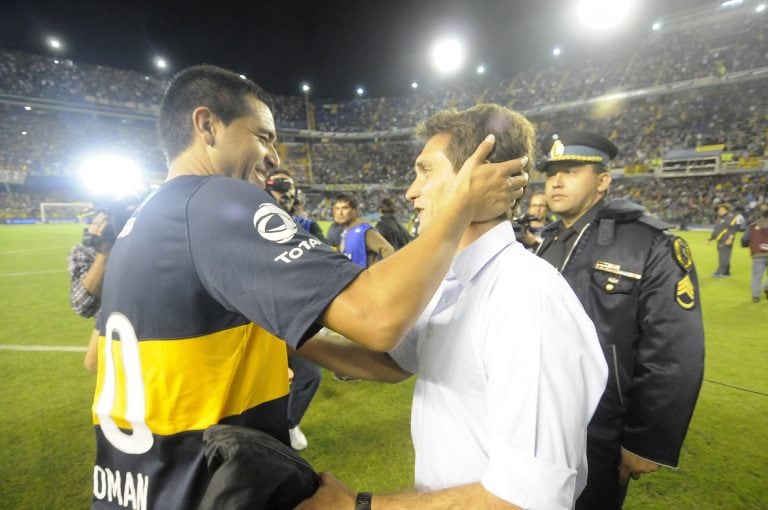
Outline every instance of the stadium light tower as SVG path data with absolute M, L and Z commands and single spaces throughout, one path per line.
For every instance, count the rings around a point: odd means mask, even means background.
M 476 73 L 479 75 L 481 75 L 485 74 L 486 70 L 486 68 L 484 64 L 479 64 L 476 69 Z
M 359 96 L 363 96 L 365 92 L 364 88 L 360 86 L 356 88 L 356 95 Z
M 661 22 L 659 21 L 657 21 L 653 23 L 652 28 L 653 31 L 659 31 L 661 28 Z
M 60 39 L 54 36 L 46 36 L 46 42 L 47 46 L 57 52 L 63 51 L 63 44 Z
M 418 89 L 419 84 L 417 84 L 419 83 L 415 81 L 411 83 L 411 88 L 415 90 Z
M 457 38 L 446 38 L 437 41 L 432 48 L 431 53 L 433 63 L 440 73 L 451 74 L 457 72 L 463 66 L 465 57 L 465 51 L 463 43 Z
M 555 47 L 552 51 L 553 56 L 558 57 L 561 55 L 562 51 L 560 47 Z
M 755 12 L 760 13 L 765 11 L 766 7 L 766 5 L 764 4 L 760 4 L 756 7 Z
M 164 57 L 160 56 L 156 56 L 153 61 L 156 68 L 162 72 L 166 71 L 168 68 L 168 63 L 166 59 Z
M 580 0 L 576 6 L 576 11 L 577 17 L 583 25 L 591 29 L 601 31 L 606 31 L 614 28 L 620 25 L 627 17 L 633 6 L 633 0 Z

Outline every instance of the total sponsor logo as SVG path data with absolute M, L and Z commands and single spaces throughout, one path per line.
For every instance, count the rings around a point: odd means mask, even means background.
M 276 205 L 271 203 L 261 204 L 254 215 L 253 222 L 254 226 L 259 234 L 265 239 L 281 244 L 291 241 L 299 228 L 293 220 L 290 215 Z
M 269 203 L 261 204 L 254 215 L 253 222 L 254 226 L 259 234 L 265 239 L 280 244 L 285 244 L 292 240 L 299 228 L 289 214 L 275 204 Z M 314 238 L 309 238 L 299 242 L 298 246 L 283 252 L 272 260 L 276 262 L 291 263 L 299 258 L 307 251 L 323 243 Z

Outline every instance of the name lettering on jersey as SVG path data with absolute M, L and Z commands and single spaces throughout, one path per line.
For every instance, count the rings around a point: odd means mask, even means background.
M 254 213 L 253 224 L 257 231 L 264 239 L 281 244 L 287 243 L 293 238 L 297 231 L 298 227 L 289 214 L 275 204 L 269 203 L 265 203 L 260 205 L 255 214 Z
M 117 237 L 120 238 L 127 237 L 125 236 L 129 235 L 132 230 L 135 220 L 135 216 L 132 217 L 126 222 L 123 228 Z
M 310 238 L 301 241 L 297 247 L 285 251 L 273 259 L 275 262 L 280 261 L 285 263 L 289 263 L 300 258 L 306 252 L 317 246 L 323 244 L 315 238 Z
M 117 470 L 113 470 L 96 465 L 93 474 L 93 494 L 96 499 L 109 502 L 114 502 L 120 506 L 134 510 L 147 510 L 147 496 L 149 481 L 148 476 L 140 473 L 125 472 L 124 474 Z

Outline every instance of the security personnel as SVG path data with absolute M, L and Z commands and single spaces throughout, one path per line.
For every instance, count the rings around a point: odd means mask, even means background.
M 549 209 L 560 216 L 560 220 L 545 227 L 537 254 L 559 269 L 571 286 L 595 324 L 610 370 L 607 387 L 588 429 L 588 458 L 589 472 L 587 486 L 577 501 L 576 509 L 616 509 L 622 506 L 630 476 L 634 479 L 661 466 L 675 467 L 697 398 L 703 375 L 704 338 L 696 272 L 689 247 L 684 240 L 664 232 L 670 226 L 646 215 L 643 207 L 625 200 L 605 201 L 605 195 L 612 179 L 607 164 L 619 151 L 610 140 L 596 134 L 580 131 L 561 131 L 547 137 L 543 143 L 544 158 L 539 167 L 547 175 L 545 191 Z
M 730 276 L 730 262 L 736 233 L 743 228 L 743 223 L 741 215 L 731 213 L 729 204 L 722 203 L 715 207 L 717 213 L 717 217 L 709 241 L 716 241 L 718 253 L 718 267 L 716 271 L 712 276 L 718 278 Z

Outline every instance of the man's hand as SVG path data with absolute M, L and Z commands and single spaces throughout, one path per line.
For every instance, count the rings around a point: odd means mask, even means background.
M 490 154 L 495 143 L 495 137 L 489 135 L 478 147 L 474 153 L 466 160 L 457 174 L 453 195 L 463 200 L 468 207 L 473 222 L 479 222 L 489 220 L 497 217 L 508 211 L 516 201 L 522 197 L 528 182 L 528 175 L 525 169 L 528 162 L 528 157 L 496 163 L 487 163 L 487 158 Z
M 537 247 L 540 242 L 538 238 L 532 233 L 526 229 L 523 234 L 522 239 L 523 244 L 529 247 Z
M 94 247 L 98 253 L 107 254 L 110 252 L 112 246 L 112 242 L 105 239 L 106 230 L 111 227 L 108 216 L 102 213 L 98 213 L 93 219 L 87 229 L 90 234 L 97 236 L 103 241 L 98 244 L 99 245 Z
M 621 447 L 621 460 L 618 468 L 619 474 L 619 482 L 623 485 L 627 485 L 630 475 L 633 480 L 639 479 L 641 474 L 653 472 L 659 469 L 659 465 L 651 461 L 642 458 Z
M 351 509 L 355 507 L 355 495 L 345 486 L 330 473 L 325 472 L 320 474 L 321 480 L 321 485 L 317 492 L 310 498 L 302 502 L 295 510 L 329 509 Z

